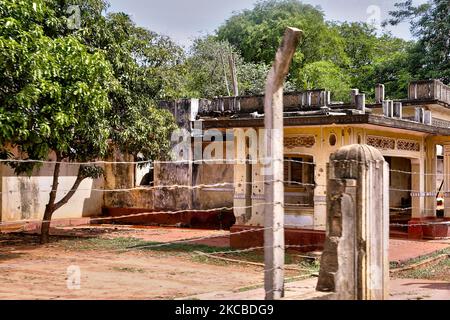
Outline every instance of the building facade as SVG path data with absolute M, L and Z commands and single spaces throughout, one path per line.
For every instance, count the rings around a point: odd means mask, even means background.
M 304 234 L 314 237 L 325 228 L 327 167 L 330 155 L 344 145 L 357 144 L 367 144 L 380 150 L 390 166 L 390 202 L 391 222 L 401 225 L 391 231 L 395 235 L 416 238 L 440 238 L 449 236 L 447 225 L 418 226 L 418 222 L 450 219 L 450 178 L 450 88 L 437 80 L 412 82 L 406 99 L 395 101 L 385 100 L 384 86 L 377 85 L 375 103 L 366 104 L 364 95 L 352 89 L 352 103 L 348 104 L 330 102 L 330 92 L 319 90 L 284 94 L 284 142 L 285 161 L 284 165 L 285 187 L 285 221 L 287 234 Z M 211 100 L 184 100 L 169 106 L 178 119 L 188 114 L 191 120 L 184 123 L 192 134 L 192 140 L 203 138 L 203 151 L 215 144 L 221 156 L 212 158 L 219 160 L 226 154 L 227 161 L 221 162 L 221 170 L 216 170 L 220 164 L 208 162 L 193 165 L 193 185 L 197 184 L 195 173 L 202 172 L 201 182 L 206 184 L 224 182 L 223 177 L 232 178 L 229 188 L 205 187 L 200 192 L 198 208 L 215 207 L 214 198 L 225 199 L 228 206 L 232 207 L 236 222 L 231 230 L 236 231 L 262 227 L 265 207 L 264 190 L 264 167 L 254 155 L 261 155 L 261 143 L 264 139 L 264 96 L 259 96 L 232 98 L 222 98 Z M 221 131 L 225 147 L 216 140 L 201 135 L 209 130 Z M 227 151 L 229 143 L 234 152 L 230 158 Z M 182 104 L 183 110 L 180 117 L 179 109 Z M 243 156 L 239 149 L 246 150 Z
M 351 92 L 351 104 L 330 102 L 330 91 L 320 90 L 284 94 L 284 141 L 278 141 L 284 145 L 285 214 L 286 238 L 295 242 L 315 242 L 325 237 L 327 166 L 331 154 L 343 146 L 353 144 L 366 144 L 379 149 L 390 166 L 390 206 L 391 222 L 400 225 L 392 230 L 393 235 L 414 238 L 441 238 L 449 236 L 448 225 L 417 225 L 424 221 L 437 222 L 450 219 L 450 171 L 450 88 L 437 80 L 412 82 L 403 100 L 393 101 L 385 99 L 384 86 L 377 85 L 375 103 L 366 104 L 364 95 L 355 90 Z M 186 99 L 169 102 L 161 102 L 160 106 L 172 111 L 181 130 L 171 138 L 179 161 L 170 163 L 158 162 L 143 167 L 132 164 L 133 158 L 116 152 L 109 160 L 119 162 L 104 164 L 105 178 L 95 180 L 86 180 L 69 203 L 54 214 L 56 218 L 110 217 L 139 213 L 162 213 L 119 219 L 119 223 L 181 225 L 199 228 L 230 228 L 233 232 L 263 227 L 265 204 L 264 193 L 265 165 L 261 160 L 264 156 L 264 96 L 249 96 L 211 99 Z M 0 164 L 0 218 L 2 222 L 41 218 L 48 198 L 52 164 L 46 164 L 31 177 L 16 177 L 10 168 Z M 68 165 L 62 175 L 61 197 L 71 186 L 75 177 L 76 167 Z M 232 238 L 232 246 L 261 245 L 262 233 L 254 232 L 253 239 L 237 236 Z

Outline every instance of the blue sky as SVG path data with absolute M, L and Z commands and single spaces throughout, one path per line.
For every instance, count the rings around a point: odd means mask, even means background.
M 252 8 L 256 0 L 108 0 L 111 4 L 110 11 L 122 11 L 131 15 L 137 24 L 159 33 L 169 36 L 181 45 L 188 46 L 194 38 L 204 34 L 211 33 L 236 11 Z M 304 3 L 321 6 L 325 13 L 327 20 L 346 21 L 372 21 L 374 17 L 383 20 L 388 17 L 388 12 L 394 8 L 394 3 L 402 0 L 303 0 Z M 407 23 L 389 29 L 394 35 L 409 40 L 411 36 Z M 425 0 L 414 0 L 415 4 L 427 2 Z

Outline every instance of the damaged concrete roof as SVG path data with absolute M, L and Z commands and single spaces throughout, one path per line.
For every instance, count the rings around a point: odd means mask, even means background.
M 384 86 L 377 85 L 375 103 L 365 105 L 365 94 L 360 94 L 357 89 L 353 89 L 351 94 L 352 102 L 348 104 L 332 102 L 330 98 L 331 92 L 322 89 L 288 93 L 284 94 L 284 122 L 286 126 L 303 126 L 341 124 L 369 124 L 441 135 L 450 135 L 450 122 L 442 119 L 433 119 L 432 111 L 428 110 L 431 105 L 450 109 L 450 87 L 436 80 L 412 82 L 408 87 L 408 98 L 394 101 L 384 99 Z M 173 102 L 161 102 L 161 106 L 170 110 L 175 116 L 180 126 L 190 129 L 193 121 L 201 121 L 204 129 L 215 128 L 250 127 L 264 127 L 264 96 L 258 96 L 223 97 L 212 99 L 186 99 Z M 415 108 L 415 117 L 403 117 L 402 112 L 403 108 Z

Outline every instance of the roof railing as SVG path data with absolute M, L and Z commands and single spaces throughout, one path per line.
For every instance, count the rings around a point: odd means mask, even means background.
M 438 80 L 425 80 L 421 81 L 415 81 L 410 83 L 408 93 L 408 99 L 413 100 L 438 100 L 445 103 L 450 104 L 450 86 L 446 85 Z

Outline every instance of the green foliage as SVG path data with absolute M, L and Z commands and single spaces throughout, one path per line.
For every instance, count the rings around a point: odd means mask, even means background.
M 112 129 L 111 138 L 122 151 L 141 157 L 146 160 L 153 159 L 158 157 L 163 158 L 168 154 L 170 133 L 174 130 L 175 126 L 172 115 L 168 112 L 155 107 L 155 100 L 175 98 L 183 94 L 183 86 L 182 82 L 184 74 L 183 57 L 183 51 L 169 39 L 142 28 L 136 26 L 127 14 L 120 13 L 108 15 L 105 19 L 92 26 L 92 31 L 87 33 L 86 42 L 94 46 L 105 48 L 108 59 L 112 66 L 115 77 L 121 85 L 110 93 L 111 110 L 106 116 Z M 103 29 L 101 33 L 93 32 L 99 28 Z
M 348 65 L 345 66 L 352 69 L 357 69 L 371 64 L 376 56 L 377 47 L 379 43 L 376 33 L 376 30 L 372 27 L 364 23 L 358 23 L 356 22 L 350 23 L 345 22 L 341 24 L 333 24 L 333 27 L 342 39 L 344 47 L 344 51 L 348 58 Z
M 271 65 L 286 27 L 290 26 L 302 29 L 304 33 L 303 39 L 295 55 L 288 80 L 295 84 L 296 89 L 302 89 L 325 88 L 334 91 L 334 99 L 345 101 L 349 99 L 347 90 L 352 87 L 357 88 L 367 93 L 369 102 L 374 94 L 374 87 L 376 83 L 386 83 L 392 97 L 404 96 L 406 83 L 411 77 L 408 51 L 411 46 L 408 42 L 395 38 L 388 34 L 379 37 L 374 28 L 364 23 L 333 23 L 325 21 L 323 13 L 320 8 L 305 4 L 297 0 L 269 0 L 258 2 L 252 10 L 246 10 L 235 14 L 220 27 L 217 32 L 218 40 L 227 41 L 241 53 L 244 61 L 256 64 Z
M 11 156 L 4 151 L 5 147 L 16 147 L 22 157 L 37 160 L 46 160 L 52 152 L 58 160 L 89 162 L 106 156 L 111 145 L 118 146 L 121 151 L 146 160 L 167 156 L 169 148 L 169 135 L 175 127 L 173 118 L 168 112 L 155 108 L 154 99 L 175 97 L 183 75 L 182 50 L 167 38 L 137 27 L 126 14 L 102 14 L 107 4 L 101 0 L 1 0 L 0 8 L 0 157 Z M 56 195 L 61 165 L 55 163 L 52 187 L 43 220 L 50 220 L 54 212 L 68 201 L 85 178 L 99 178 L 104 170 L 95 166 L 81 166 L 71 191 L 56 203 Z M 68 5 L 80 5 L 81 11 L 80 29 L 73 29 L 70 21 L 73 17 L 66 17 Z M 30 175 L 39 162 L 16 163 L 9 162 L 17 174 L 26 172 Z M 42 222 L 41 243 L 49 242 L 49 222 Z
M 392 17 L 386 23 L 396 25 L 404 21 L 410 21 L 412 33 L 419 39 L 415 46 L 411 51 L 410 62 L 410 69 L 416 78 L 431 78 L 440 79 L 446 83 L 450 83 L 450 43 L 449 39 L 450 29 L 450 6 L 448 0 L 430 0 L 423 4 L 418 6 L 414 6 L 411 0 L 407 0 L 396 4 L 397 10 L 390 13 Z
M 167 112 L 154 107 L 155 99 L 177 97 L 184 73 L 183 50 L 167 38 L 136 26 L 127 15 L 119 13 L 106 16 L 102 13 L 107 6 L 106 2 L 99 0 L 52 1 L 48 0 L 5 0 L 0 3 L 0 123 L 0 145 L 16 145 L 25 157 L 46 160 L 50 152 L 54 151 L 59 157 L 71 160 L 90 161 L 106 155 L 109 140 L 124 151 L 150 159 L 166 154 L 169 147 L 168 140 L 170 132 L 174 127 L 173 117 Z M 81 9 L 81 29 L 72 30 L 68 27 L 66 10 L 69 5 L 79 4 Z M 15 166 L 16 172 L 31 171 L 35 163 Z
M 186 62 L 189 76 L 188 83 L 188 89 L 194 97 L 199 97 L 203 98 L 219 96 L 226 96 L 230 95 L 230 75 L 228 58 L 230 54 L 236 54 L 236 51 L 230 46 L 228 42 L 223 42 L 217 41 L 213 36 L 208 36 L 204 38 L 200 38 L 195 40 L 190 50 L 190 55 Z M 242 59 L 238 59 L 238 67 Z
M 302 89 L 308 90 L 309 89 L 324 89 L 332 91 L 332 99 L 335 101 L 340 101 L 349 102 L 349 92 L 351 88 L 350 83 L 350 79 L 343 70 L 331 62 L 327 61 L 318 61 L 306 65 L 300 72 L 299 79 Z
M 364 23 L 342 23 L 334 26 L 344 40 L 345 47 L 345 51 L 350 61 L 350 65 L 341 66 L 342 70 L 350 76 L 350 82 L 352 87 L 357 88 L 366 93 L 369 101 L 374 97 L 374 88 L 377 83 L 381 83 L 385 84 L 388 97 L 393 98 L 404 98 L 407 91 L 408 82 L 412 79 L 409 69 L 409 51 L 411 47 L 411 43 L 393 37 L 389 34 L 385 34 L 381 36 L 377 36 L 375 29 Z
M 270 67 L 262 62 L 258 63 L 244 62 L 239 52 L 226 41 L 219 41 L 215 36 L 206 36 L 208 37 L 196 39 L 190 51 L 190 54 L 186 62 L 188 75 L 187 87 L 191 96 L 196 97 L 208 98 L 219 96 L 228 96 L 233 94 L 232 89 L 232 78 L 229 63 L 229 56 L 234 54 L 240 95 L 263 94 L 267 75 Z
M 89 48 L 75 35 L 62 36 L 53 38 L 45 32 L 52 34 L 60 24 L 61 20 L 57 18 L 48 1 L 35 1 L 33 6 L 30 1 L 22 0 L 16 1 L 8 0 L 1 3 L 0 36 L 0 123 L 0 145 L 18 146 L 20 151 L 32 159 L 46 159 L 51 151 L 56 152 L 59 157 L 87 161 L 106 153 L 109 127 L 104 115 L 110 108 L 108 93 L 115 85 L 110 65 L 101 51 Z M 17 174 L 25 171 L 30 172 L 35 164 L 15 166 Z
M 294 69 L 312 62 L 323 60 L 329 60 L 337 64 L 345 63 L 347 59 L 341 45 L 342 40 L 333 29 L 329 28 L 324 19 L 324 13 L 317 7 L 305 4 L 295 0 L 270 0 L 258 2 L 252 10 L 245 10 L 232 16 L 217 30 L 218 39 L 228 41 L 237 48 L 247 62 L 271 64 L 287 26 L 296 27 L 304 31 L 303 40 L 294 58 Z
M 270 66 L 264 63 L 243 63 L 237 67 L 237 78 L 238 76 L 240 95 L 257 95 L 264 94 L 265 89 L 266 79 L 270 69 Z M 291 83 L 286 83 L 286 91 L 292 90 L 293 87 Z

